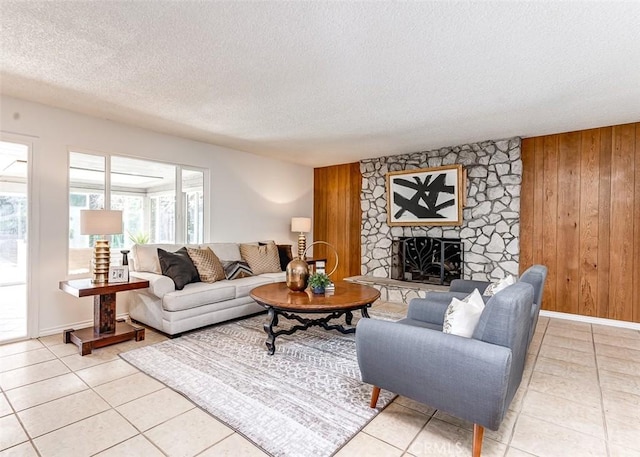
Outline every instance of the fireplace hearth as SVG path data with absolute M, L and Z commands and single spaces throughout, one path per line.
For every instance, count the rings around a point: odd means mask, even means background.
M 449 285 L 453 279 L 458 279 L 462 277 L 463 265 L 463 248 L 462 239 L 425 237 L 400 237 L 393 240 L 391 250 L 392 257 L 391 262 L 391 279 L 414 282 L 443 285 Z

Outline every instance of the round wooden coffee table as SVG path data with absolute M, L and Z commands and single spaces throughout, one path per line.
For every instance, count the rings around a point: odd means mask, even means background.
M 319 326 L 327 330 L 336 330 L 345 334 L 355 332 L 355 327 L 346 328 L 339 324 L 327 324 L 331 319 L 335 319 L 345 315 L 345 321 L 347 325 L 351 325 L 353 316 L 352 311 L 360 309 L 363 318 L 369 318 L 367 308 L 380 297 L 380 292 L 374 288 L 364 285 L 340 281 L 336 281 L 335 286 L 335 291 L 317 295 L 309 291 L 299 292 L 293 292 L 283 283 L 275 283 L 256 287 L 250 292 L 250 296 L 258 303 L 266 308 L 268 312 L 268 318 L 263 328 L 267 334 L 266 346 L 270 355 L 275 353 L 275 338 L 280 335 L 290 335 L 297 331 L 306 329 L 313 326 Z M 289 329 L 283 329 L 274 332 L 274 328 L 278 325 L 279 315 L 298 322 L 302 325 L 295 325 Z M 308 313 L 329 314 L 317 319 L 306 318 L 299 315 Z

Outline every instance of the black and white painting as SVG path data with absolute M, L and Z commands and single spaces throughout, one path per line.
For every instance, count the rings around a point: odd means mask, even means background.
M 447 166 L 387 173 L 388 224 L 392 226 L 413 225 L 462 225 L 462 210 L 463 170 L 461 165 L 452 165 Z

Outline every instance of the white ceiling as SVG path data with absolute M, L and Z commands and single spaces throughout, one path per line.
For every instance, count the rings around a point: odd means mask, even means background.
M 640 121 L 640 2 L 553 1 L 517 2 L 463 2 L 231 1 L 187 2 L 181 1 L 53 2 L 1 0 L 0 5 L 0 89 L 5 94 L 228 147 L 308 165 L 320 166 L 514 135 L 529 136 Z

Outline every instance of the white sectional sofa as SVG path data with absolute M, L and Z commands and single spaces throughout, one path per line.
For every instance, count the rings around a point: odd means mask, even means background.
M 131 251 L 129 266 L 131 276 L 145 279 L 150 282 L 149 288 L 128 292 L 129 314 L 132 319 L 154 328 L 172 336 L 176 336 L 186 331 L 263 311 L 264 309 L 248 296 L 250 291 L 259 285 L 285 281 L 285 272 L 271 273 L 231 280 L 223 280 L 212 283 L 197 282 L 188 284 L 181 290 L 176 290 L 173 279 L 153 271 L 158 271 L 149 260 L 158 247 L 173 253 L 185 245 L 175 244 L 157 244 L 153 245 L 134 245 Z M 221 261 L 242 261 L 239 244 L 233 243 L 212 243 L 200 245 L 186 245 L 189 247 L 210 248 Z

